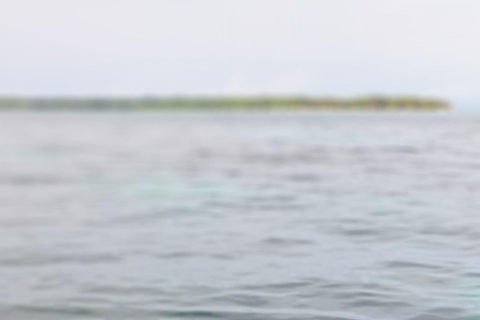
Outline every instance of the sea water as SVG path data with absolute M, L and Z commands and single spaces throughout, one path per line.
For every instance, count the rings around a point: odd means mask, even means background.
M 364 113 L 105 113 L 0 113 L 0 318 L 9 320 L 158 319 L 263 319 L 267 320 L 342 319 L 478 319 L 480 315 L 480 121 L 479 115 Z

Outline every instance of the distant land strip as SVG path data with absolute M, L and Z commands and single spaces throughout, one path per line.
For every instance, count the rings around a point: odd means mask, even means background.
M 436 98 L 412 96 L 397 96 L 393 97 L 381 96 L 366 96 L 347 99 L 343 98 L 327 97 L 283 96 L 211 96 L 145 97 L 42 97 L 34 98 L 33 97 L 0 97 L 0 110 L 150 110 L 154 111 L 169 110 L 173 111 L 178 110 L 214 110 L 222 111 L 235 110 L 296 110 L 355 111 L 368 110 L 375 111 L 390 110 L 395 111 L 408 110 L 431 111 L 444 111 L 449 110 L 453 107 L 448 101 Z

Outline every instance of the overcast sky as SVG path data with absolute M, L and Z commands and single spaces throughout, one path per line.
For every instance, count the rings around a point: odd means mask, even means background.
M 463 105 L 480 103 L 480 1 L 474 0 L 150 0 L 0 0 L 0 94 L 58 95 L 155 94 L 205 94 L 288 93 L 350 95 L 373 93 L 441 95 Z

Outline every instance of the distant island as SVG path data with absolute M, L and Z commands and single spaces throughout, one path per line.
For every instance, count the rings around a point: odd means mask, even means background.
M 445 111 L 453 108 L 448 101 L 436 98 L 424 97 L 397 96 L 393 97 L 381 96 L 366 96 L 347 99 L 331 97 L 281 96 L 201 96 L 197 97 L 185 96 L 177 97 L 132 97 L 128 98 L 110 97 L 88 97 L 84 98 L 64 97 L 40 97 L 36 98 L 28 97 L 0 97 L 0 110 L 135 110 L 158 111 L 167 110 L 171 111 L 180 110 L 202 111 L 207 110 L 218 111 L 253 110 L 291 110 L 358 111 L 366 110 L 371 111 L 410 111 Z

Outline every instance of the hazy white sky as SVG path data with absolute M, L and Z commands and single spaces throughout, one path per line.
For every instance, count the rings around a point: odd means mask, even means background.
M 480 1 L 475 0 L 78 0 L 0 0 L 0 94 L 136 94 L 161 94 L 294 93 L 348 95 L 371 93 L 401 94 L 406 93 L 441 95 L 462 104 L 480 103 Z

